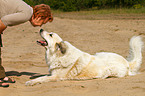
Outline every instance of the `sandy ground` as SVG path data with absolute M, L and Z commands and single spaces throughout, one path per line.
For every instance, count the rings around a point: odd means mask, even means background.
M 26 23 L 13 27 L 8 27 L 6 31 L 4 32 L 3 37 L 3 41 L 4 47 L 2 48 L 3 64 L 6 70 L 6 74 L 15 80 L 16 80 L 16 84 L 10 84 L 10 88 L 0 88 L 0 96 L 145 96 L 145 50 L 143 50 L 143 62 L 140 71 L 142 73 L 135 76 L 129 76 L 121 78 L 96 79 L 92 80 L 80 81 L 68 81 L 50 82 L 37 85 L 33 86 L 25 86 L 25 82 L 33 78 L 33 75 L 38 74 L 48 74 L 48 69 L 45 63 L 45 49 L 37 44 L 36 41 L 40 39 L 39 31 L 40 27 L 33 28 L 28 21 Z M 66 19 L 54 18 L 54 21 L 45 25 L 41 27 L 45 30 L 55 32 L 59 34 L 64 40 L 68 41 L 72 44 L 78 48 L 91 54 L 95 54 L 97 52 L 105 51 L 114 52 L 120 54 L 125 57 L 128 55 L 129 45 L 129 40 L 132 36 L 137 35 L 141 35 L 145 42 L 145 20 L 74 20 Z

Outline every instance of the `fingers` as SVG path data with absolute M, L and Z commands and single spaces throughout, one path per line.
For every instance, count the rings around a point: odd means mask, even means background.
M 37 21 L 41 20 L 41 17 L 38 16 L 35 18 L 33 18 Z
M 31 24 L 35 27 L 36 26 L 42 26 L 43 22 L 44 21 L 40 18 L 42 17 L 35 17 L 37 18 L 32 18 Z
M 31 24 L 34 26 L 42 26 L 42 25 L 47 23 L 48 21 L 51 22 L 52 22 L 53 18 L 52 17 L 48 17 L 44 19 L 40 16 L 35 17 L 33 16 L 32 15 Z
M 43 23 L 46 24 L 48 21 L 51 22 L 53 21 L 53 17 L 47 17 L 44 21 Z
M 49 20 L 49 18 L 46 18 L 43 23 L 46 24 Z

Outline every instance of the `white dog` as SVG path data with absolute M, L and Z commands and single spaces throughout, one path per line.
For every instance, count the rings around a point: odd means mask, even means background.
M 137 74 L 142 62 L 142 55 L 141 51 L 143 46 L 143 43 L 140 36 L 135 36 L 131 38 L 130 43 L 130 54 L 128 59 L 126 59 L 119 55 L 115 53 L 111 53 L 107 52 L 96 53 L 95 55 L 91 55 L 78 49 L 72 45 L 68 42 L 67 41 L 63 41 L 56 33 L 49 33 L 41 29 L 40 32 L 41 35 L 44 40 L 43 41 L 39 41 L 37 42 L 46 48 L 46 63 L 48 64 L 49 68 L 50 76 L 45 76 L 37 78 L 33 80 L 29 81 L 26 82 L 26 85 L 34 85 L 39 83 L 52 81 L 65 80 L 77 80 L 98 78 L 117 77 L 123 77 L 129 75 L 133 75 Z

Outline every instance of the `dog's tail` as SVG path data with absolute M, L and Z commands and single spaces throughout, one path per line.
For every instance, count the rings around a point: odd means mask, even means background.
M 141 37 L 139 36 L 133 36 L 130 41 L 130 51 L 129 55 L 127 59 L 129 63 L 129 75 L 133 75 L 137 74 L 142 62 L 142 54 L 143 42 Z

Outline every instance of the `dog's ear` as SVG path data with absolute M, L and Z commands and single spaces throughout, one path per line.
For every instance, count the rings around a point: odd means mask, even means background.
M 62 54 L 65 54 L 66 52 L 66 48 L 67 48 L 66 44 L 62 41 L 60 43 L 56 43 L 56 47 L 57 45 L 56 49 L 61 51 Z

